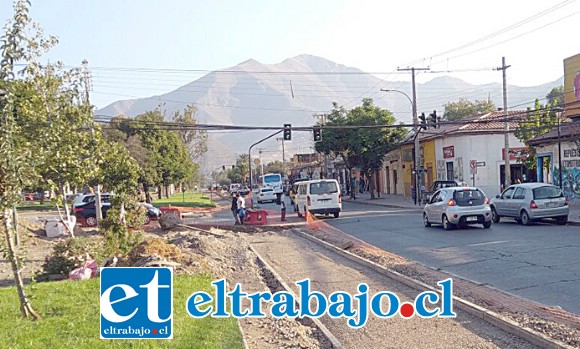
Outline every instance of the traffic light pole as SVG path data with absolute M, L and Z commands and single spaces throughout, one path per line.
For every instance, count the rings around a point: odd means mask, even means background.
M 249 173 L 249 187 L 251 192 L 252 190 L 252 166 L 251 151 L 253 147 L 261 143 L 266 140 L 271 138 L 278 134 L 283 132 L 283 130 L 280 130 L 264 138 L 253 144 L 249 147 L 248 155 Z

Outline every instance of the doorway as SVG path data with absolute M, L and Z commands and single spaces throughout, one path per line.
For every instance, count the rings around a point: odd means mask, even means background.
M 447 162 L 446 164 L 447 180 L 449 181 L 454 180 L 454 173 L 453 162 Z

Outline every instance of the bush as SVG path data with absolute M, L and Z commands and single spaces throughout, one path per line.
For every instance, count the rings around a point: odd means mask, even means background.
M 59 274 L 68 276 L 69 272 L 77 268 L 82 267 L 85 262 L 90 259 L 94 260 L 100 265 L 106 257 L 103 240 L 101 238 L 89 237 L 78 237 L 76 238 L 70 238 L 55 245 L 51 254 L 45 258 L 45 262 L 42 267 L 45 274 Z

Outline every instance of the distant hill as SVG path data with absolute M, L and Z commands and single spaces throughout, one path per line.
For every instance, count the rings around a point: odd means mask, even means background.
M 309 126 L 315 123 L 314 114 L 330 110 L 333 101 L 348 108 L 356 107 L 364 96 L 372 96 L 378 106 L 389 109 L 400 121 L 411 122 L 410 102 L 402 94 L 381 92 L 380 88 L 397 89 L 411 95 L 411 84 L 406 81 L 383 81 L 356 68 L 344 66 L 320 57 L 308 55 L 300 55 L 276 64 L 264 64 L 251 59 L 230 68 L 211 72 L 201 78 L 162 95 L 147 98 L 117 101 L 97 111 L 98 114 L 113 116 L 122 114 L 132 117 L 153 109 L 163 102 L 168 115 L 172 115 L 174 111 L 183 109 L 187 103 L 194 103 L 198 108 L 198 118 L 202 123 L 256 126 L 260 125 L 281 126 L 286 123 L 298 126 Z M 459 79 L 445 76 L 435 78 L 417 86 L 418 112 L 429 112 L 435 109 L 443 113 L 445 103 L 465 97 L 471 100 L 489 98 L 498 106 L 503 105 L 501 84 L 473 85 Z M 249 145 L 269 134 L 261 131 L 218 133 L 210 135 L 209 153 L 203 161 L 205 170 L 209 170 L 233 164 L 237 153 L 247 153 Z M 563 83 L 563 79 L 531 87 L 508 86 L 509 105 L 521 108 L 532 105 L 535 98 L 542 98 L 554 87 Z M 286 159 L 290 159 L 292 153 L 312 151 L 311 134 L 294 132 L 292 143 L 286 143 Z M 264 149 L 263 157 L 267 159 L 280 158 L 280 144 L 272 140 L 261 145 Z

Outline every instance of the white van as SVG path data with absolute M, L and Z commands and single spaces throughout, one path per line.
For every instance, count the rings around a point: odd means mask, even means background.
M 342 196 L 340 192 L 338 181 L 334 179 L 322 179 L 318 180 L 312 180 L 298 183 L 298 187 L 294 201 L 299 218 L 305 215 L 306 210 L 312 214 L 322 214 L 326 215 L 333 214 L 335 218 L 338 218 L 342 208 Z

